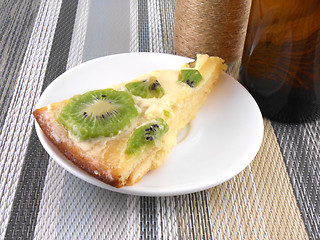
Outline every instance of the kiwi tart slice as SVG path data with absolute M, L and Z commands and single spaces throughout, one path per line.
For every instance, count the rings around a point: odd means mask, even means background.
M 132 97 L 129 93 L 122 91 L 118 91 L 111 89 L 100 90 L 90 91 L 81 95 L 77 95 L 71 98 L 66 106 L 64 106 L 59 116 L 59 122 L 65 126 L 70 132 L 81 140 L 85 140 L 102 136 L 109 137 L 119 134 L 126 126 L 130 125 L 131 121 L 139 114 L 135 106 L 135 103 Z
M 179 69 L 159 70 L 148 73 L 129 81 L 106 89 L 92 91 L 36 109 L 33 113 L 39 125 L 44 133 L 66 158 L 91 175 L 114 187 L 128 186 L 137 182 L 148 172 L 161 166 L 177 141 L 178 132 L 193 119 L 218 80 L 219 76 L 225 67 L 222 59 L 205 55 L 197 55 L 197 61 L 190 63 L 186 63 Z
M 149 79 L 127 83 L 125 86 L 129 92 L 136 96 L 139 96 L 143 98 L 161 98 L 165 93 L 165 92 L 163 88 L 160 84 L 158 80 L 153 76 L 152 75 Z
M 161 118 L 151 121 L 151 122 L 140 127 L 135 130 L 132 135 L 129 139 L 127 143 L 127 147 L 125 152 L 128 154 L 136 154 L 140 153 L 143 148 L 152 146 L 156 145 L 160 142 L 161 138 L 169 129 L 169 127 L 167 123 Z

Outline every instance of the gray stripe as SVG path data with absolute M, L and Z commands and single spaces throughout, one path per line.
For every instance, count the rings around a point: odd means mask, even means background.
M 30 142 L 18 184 L 17 189 L 12 208 L 11 213 L 6 232 L 5 239 L 12 239 L 22 237 L 25 239 L 32 239 L 36 221 L 36 219 L 40 203 L 41 196 L 48 163 L 48 155 L 42 148 L 34 129 L 33 128 L 31 136 Z
M 39 7 L 39 1 L 27 0 L 29 1 L 18 1 L 0 2 L 0 9 L 1 12 L 0 17 L 0 77 L 0 129 L 2 129 L 8 110 L 12 98 L 13 92 L 20 69 L 28 44 Z
M 148 9 L 148 1 L 138 0 L 138 28 L 139 48 L 139 52 L 148 52 L 150 51 L 149 40 L 149 28 Z
M 285 124 L 274 122 L 272 122 L 286 165 L 287 169 L 294 191 L 301 214 L 305 224 L 306 229 L 310 239 L 320 239 L 320 200 L 320 174 L 320 121 L 316 122 L 303 124 Z
M 206 189 L 205 191 L 200 192 L 201 199 L 200 206 L 201 210 L 202 208 L 202 215 L 203 215 L 202 219 L 204 219 L 203 222 L 203 230 L 204 234 L 206 237 L 206 239 L 213 239 L 212 232 L 212 228 L 210 216 L 208 204 L 207 193 Z
M 34 129 L 33 128 L 22 170 L 22 174 L 21 174 L 16 192 L 10 217 L 6 232 L 5 238 L 8 239 L 16 238 L 31 239 L 33 236 L 44 184 L 49 157 L 41 145 L 37 137 Z M 66 68 L 72 35 L 77 7 L 78 1 L 64 0 L 62 3 L 58 21 L 46 72 L 44 83 L 42 87 L 42 91 L 58 76 L 64 72 Z
M 157 207 L 156 206 L 156 202 L 157 202 L 155 197 L 141 197 L 140 202 L 140 216 L 141 228 L 140 226 L 141 232 L 141 239 L 145 240 L 146 239 L 157 239 L 157 222 L 156 211 Z
M 195 238 L 196 234 L 195 219 L 193 207 L 192 202 L 193 204 L 193 202 L 192 198 L 193 194 L 189 194 L 185 196 L 188 197 L 189 202 L 190 204 L 189 208 L 190 212 L 189 226 L 191 230 L 191 234 L 193 234 L 189 237 L 193 236 L 192 237 L 191 239 L 197 239 Z M 195 192 L 194 194 L 196 194 Z
M 157 228 L 157 224 L 156 209 L 157 209 L 156 202 L 157 204 L 156 198 L 152 197 L 140 197 L 140 228 L 141 234 L 140 232 L 141 239 L 156 239 Z M 138 0 L 138 27 L 139 51 L 142 52 L 147 52 L 150 50 L 149 45 L 149 35 L 148 12 L 148 1 Z
M 207 203 L 206 191 L 202 191 L 196 193 L 188 194 L 174 197 L 176 210 L 177 214 L 177 219 L 178 233 L 179 239 L 212 239 L 211 232 L 213 229 L 211 228 L 209 211 Z M 174 211 L 171 208 L 170 211 Z

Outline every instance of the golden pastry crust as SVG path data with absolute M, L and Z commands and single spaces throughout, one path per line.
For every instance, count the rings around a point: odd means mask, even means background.
M 38 109 L 36 109 L 33 113 L 39 125 L 43 132 L 46 136 L 59 150 L 63 154 L 76 165 L 91 175 L 100 180 L 110 185 L 116 187 L 120 187 L 124 185 L 121 181 L 121 178 L 116 171 L 113 172 L 109 169 L 101 170 L 106 167 L 102 164 L 100 166 L 92 164 L 92 160 L 90 156 L 85 153 L 78 145 L 73 143 L 73 141 L 68 138 L 63 138 L 62 140 L 58 140 L 55 136 L 59 123 L 51 120 L 48 111 L 48 106 Z M 60 105 L 66 103 L 66 101 L 52 104 L 51 107 L 55 108 L 55 105 Z

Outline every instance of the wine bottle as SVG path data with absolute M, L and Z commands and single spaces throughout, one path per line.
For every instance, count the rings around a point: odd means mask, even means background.
M 285 122 L 292 122 L 296 123 L 307 122 L 320 119 L 320 0 L 253 0 L 251 8 L 245 43 L 240 70 L 239 81 L 246 87 L 256 100 L 264 116 L 273 120 Z

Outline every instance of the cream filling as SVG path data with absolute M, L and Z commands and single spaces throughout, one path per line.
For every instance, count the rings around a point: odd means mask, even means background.
M 172 107 L 177 107 L 175 102 L 179 102 L 179 97 L 189 93 L 193 90 L 185 84 L 178 81 L 179 71 L 169 70 L 164 70 L 160 71 L 155 71 L 132 80 L 129 82 L 143 80 L 149 77 L 155 76 L 165 90 L 165 95 L 161 98 L 157 99 L 157 98 L 144 99 L 140 97 L 133 96 L 137 108 L 140 114 L 137 119 L 133 121 L 131 125 L 117 135 L 112 137 L 101 137 L 94 139 L 84 140 L 80 140 L 67 131 L 58 121 L 60 111 L 51 111 L 51 105 L 48 106 L 48 114 L 50 115 L 49 119 L 55 119 L 56 123 L 56 128 L 53 136 L 57 141 L 61 141 L 62 136 L 67 136 L 85 152 L 91 156 L 98 158 L 104 155 L 109 142 L 121 137 L 127 133 L 132 132 L 136 129 L 138 125 L 141 125 L 156 118 L 167 118 L 164 111 L 172 112 Z M 120 90 L 124 91 L 126 90 L 124 86 L 127 82 L 116 86 L 111 86 L 116 90 Z M 128 139 L 131 136 L 127 134 Z

